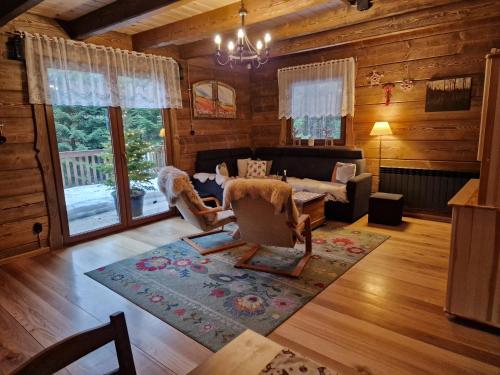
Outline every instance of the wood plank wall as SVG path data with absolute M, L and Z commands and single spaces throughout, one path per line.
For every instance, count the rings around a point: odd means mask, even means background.
M 202 150 L 244 147 L 251 147 L 251 119 L 249 82 L 250 76 L 248 70 L 230 70 L 224 67 L 215 66 L 211 59 L 194 59 L 181 63 L 184 74 L 181 87 L 183 96 L 183 109 L 176 111 L 177 121 L 180 140 L 181 158 L 179 168 L 193 174 L 196 152 Z M 190 114 L 189 91 L 189 82 L 192 84 L 204 80 L 217 80 L 228 84 L 236 89 L 237 119 L 191 119 Z M 195 134 L 191 135 L 191 124 Z
M 46 247 L 49 230 L 49 220 L 42 174 L 37 161 L 35 149 L 36 133 L 32 107 L 28 102 L 26 74 L 23 62 L 8 60 L 5 45 L 7 38 L 6 31 L 13 31 L 18 29 L 60 36 L 66 35 L 53 21 L 32 15 L 24 15 L 13 20 L 0 30 L 0 122 L 4 122 L 4 133 L 8 141 L 0 147 L 0 259 L 15 256 L 21 253 Z M 40 243 L 36 234 L 32 231 L 33 223 L 42 223 L 43 229 L 40 235 Z
M 374 121 L 389 121 L 394 134 L 383 138 L 382 166 L 395 166 L 466 171 L 478 171 L 479 165 L 476 160 L 485 63 L 484 57 L 492 47 L 500 47 L 500 19 L 479 21 L 409 33 L 404 35 L 381 38 L 305 53 L 276 58 L 262 69 L 251 73 L 252 116 L 252 138 L 255 146 L 268 146 L 277 145 L 280 125 L 278 118 L 278 89 L 276 73 L 278 68 L 352 56 L 357 57 L 356 102 L 354 123 L 355 141 L 356 146 L 363 148 L 368 161 L 368 171 L 374 174 L 373 190 L 378 188 L 378 139 L 368 136 Z M 473 77 L 472 102 L 470 111 L 425 113 L 426 81 L 433 78 L 458 76 L 467 75 Z M 392 104 L 385 106 L 383 89 L 369 87 L 366 77 L 373 70 L 383 73 L 382 83 L 392 82 L 397 84 L 407 77 L 415 81 L 415 87 L 409 92 L 403 92 L 398 86 L 393 90 Z
M 33 109 L 28 100 L 27 81 L 24 62 L 8 60 L 5 43 L 8 37 L 7 32 L 21 30 L 54 36 L 67 37 L 66 33 L 51 19 L 27 13 L 15 19 L 0 29 L 0 122 L 5 123 L 4 132 L 8 142 L 0 147 L 0 260 L 27 252 L 47 248 L 50 222 L 47 207 L 47 202 L 51 195 L 55 195 L 55 191 L 45 191 L 43 178 L 35 150 L 36 132 Z M 118 33 L 107 33 L 107 34 L 89 39 L 88 42 L 126 49 L 131 49 L 131 37 Z M 32 229 L 34 223 L 42 223 L 43 229 L 39 239 Z

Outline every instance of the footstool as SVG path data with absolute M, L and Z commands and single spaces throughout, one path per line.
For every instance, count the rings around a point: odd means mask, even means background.
M 402 223 L 403 207 L 403 195 L 398 194 L 378 192 L 371 195 L 369 199 L 369 213 L 368 222 L 373 223 L 396 226 Z

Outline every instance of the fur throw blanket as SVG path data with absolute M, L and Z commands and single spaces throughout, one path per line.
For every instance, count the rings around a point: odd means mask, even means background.
M 209 209 L 209 207 L 205 205 L 199 196 L 191 182 L 187 173 L 172 166 L 167 166 L 160 170 L 158 178 L 158 184 L 160 191 L 164 194 L 169 205 L 175 206 L 178 198 L 183 192 L 187 198 L 196 209 L 201 210 Z M 206 217 L 207 222 L 212 222 L 215 218 L 216 214 L 209 214 L 210 217 Z
M 292 211 L 292 216 L 294 219 L 298 217 L 297 210 L 292 198 L 292 188 L 286 183 L 278 180 L 268 179 L 239 179 L 227 181 L 224 193 L 224 208 L 227 209 L 230 207 L 231 201 L 238 200 L 248 196 L 256 199 L 260 198 L 270 203 L 275 208 L 275 214 L 283 213 L 286 207 L 291 207 Z

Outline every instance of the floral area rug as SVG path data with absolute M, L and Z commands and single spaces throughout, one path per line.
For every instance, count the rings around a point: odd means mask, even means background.
M 313 231 L 313 256 L 298 279 L 243 269 L 233 268 L 234 263 L 249 249 L 249 245 L 205 256 L 200 255 L 195 249 L 180 240 L 142 254 L 108 265 L 87 273 L 88 276 L 106 286 L 210 349 L 217 351 L 245 330 L 250 329 L 266 336 L 357 262 L 387 239 L 385 235 L 351 229 L 330 229 L 324 227 Z M 287 267 L 303 253 L 303 245 L 297 245 L 295 249 L 263 247 L 252 260 L 256 262 L 263 262 L 276 268 Z M 233 240 L 226 232 L 197 239 L 204 247 Z

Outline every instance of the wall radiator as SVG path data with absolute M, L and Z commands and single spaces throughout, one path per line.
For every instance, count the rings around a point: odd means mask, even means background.
M 379 191 L 390 193 L 398 193 L 404 195 L 405 209 L 410 210 L 418 210 L 434 212 L 438 214 L 451 214 L 451 208 L 446 204 L 466 183 L 470 179 L 479 177 L 479 173 L 473 172 L 461 172 L 437 170 L 417 169 L 389 167 L 380 167 L 380 186 Z

